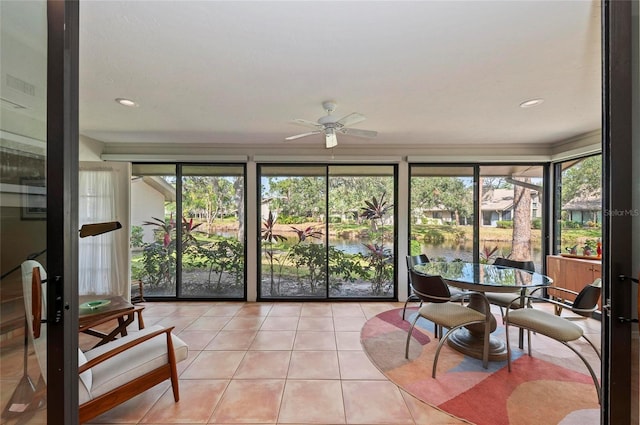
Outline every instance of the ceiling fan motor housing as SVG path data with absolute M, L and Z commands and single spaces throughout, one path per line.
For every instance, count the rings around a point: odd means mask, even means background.
M 327 101 L 323 102 L 323 108 L 330 114 L 336 110 L 337 105 L 335 102 L 331 101 Z
M 321 124 L 326 127 L 332 126 L 333 127 L 337 127 L 336 121 L 338 120 L 335 116 L 329 115 L 328 115 L 318 119 L 318 123 Z

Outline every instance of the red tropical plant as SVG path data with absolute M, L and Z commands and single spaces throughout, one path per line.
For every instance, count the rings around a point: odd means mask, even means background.
M 175 222 L 171 213 L 169 221 L 162 220 L 153 216 L 152 219 L 156 221 L 144 221 L 142 225 L 149 225 L 156 226 L 158 230 L 162 233 L 162 237 L 163 243 L 164 248 L 168 248 L 170 244 L 172 239 L 171 235 L 175 228 Z
M 268 217 L 263 220 L 263 226 L 261 230 L 261 239 L 268 243 L 268 248 L 264 251 L 269 261 L 270 269 L 270 288 L 271 294 L 274 294 L 275 287 L 274 286 L 274 251 L 273 242 L 281 242 L 286 240 L 285 236 L 274 233 L 275 229 L 276 219 L 271 211 L 269 211 Z
M 367 200 L 364 201 L 366 206 L 361 208 L 360 217 L 371 220 L 382 220 L 384 216 L 394 205 L 387 205 L 387 201 L 384 200 L 385 194 L 384 192 L 379 200 L 374 196 L 371 201 Z
M 318 230 L 314 227 L 308 227 L 303 230 L 297 228 L 292 226 L 290 226 L 293 231 L 298 235 L 299 242 L 303 242 L 308 238 L 313 238 L 320 239 L 323 235 L 322 231 Z
M 182 242 L 183 248 L 189 245 L 193 244 L 197 245 L 197 240 L 192 232 L 204 223 L 199 223 L 194 226 L 192 217 L 188 222 L 184 216 L 182 219 Z
M 285 236 L 274 233 L 276 221 L 276 219 L 271 211 L 270 211 L 268 215 L 267 219 L 263 220 L 263 227 L 261 230 L 261 239 L 270 243 L 283 241 L 287 239 Z
M 492 248 L 490 248 L 485 245 L 484 244 L 483 249 L 483 250 L 480 254 L 482 262 L 487 263 L 495 254 L 498 250 L 498 246 L 496 246 Z

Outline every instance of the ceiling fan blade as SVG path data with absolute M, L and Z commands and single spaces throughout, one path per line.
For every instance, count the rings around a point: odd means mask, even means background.
M 365 120 L 366 118 L 365 116 L 359 113 L 355 112 L 354 112 L 338 120 L 336 123 L 344 127 L 346 127 L 360 122 Z
M 341 133 L 353 136 L 369 138 L 372 138 L 377 136 L 377 131 L 366 130 L 350 128 L 343 128 L 339 130 Z
M 318 131 L 314 131 L 300 134 L 292 136 L 285 138 L 285 140 L 290 141 L 288 140 L 293 140 L 311 135 L 318 134 L 322 132 L 319 130 Z
M 315 122 L 303 119 L 295 119 L 291 121 L 290 122 L 290 123 L 306 127 L 317 129 L 322 129 L 323 125 L 316 122 Z

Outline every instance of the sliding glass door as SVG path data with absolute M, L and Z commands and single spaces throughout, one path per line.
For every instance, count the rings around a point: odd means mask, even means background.
M 329 298 L 391 298 L 395 296 L 395 200 L 395 167 L 391 165 L 334 165 L 328 167 L 328 202 L 330 218 L 328 225 L 329 243 L 329 279 L 330 285 Z
M 185 297 L 230 298 L 245 298 L 245 256 L 244 167 L 240 165 L 182 165 L 181 170 L 181 198 L 182 222 L 180 236 L 181 248 L 181 276 L 180 295 Z
M 168 297 L 176 295 L 176 234 L 175 230 L 176 220 L 176 166 L 172 164 L 132 164 L 131 193 L 131 278 L 142 282 L 145 295 L 151 297 Z
M 340 299 L 392 298 L 396 296 L 395 279 L 395 210 L 394 203 L 396 166 L 388 165 L 263 165 L 259 167 L 260 185 L 260 272 L 259 297 L 263 299 L 325 299 L 329 298 Z
M 59 179 L 49 182 L 47 171 L 60 171 L 61 163 L 48 163 L 49 149 L 63 150 L 62 137 L 49 141 L 47 137 L 48 118 L 47 113 L 48 46 L 47 1 L 14 2 L 1 1 L 0 6 L 0 59 L 1 67 L 0 90 L 2 94 L 0 105 L 0 224 L 1 235 L 0 348 L 2 354 L 1 383 L 1 423 L 47 423 L 49 388 L 58 392 L 52 395 L 62 404 L 64 379 L 58 371 L 63 362 L 62 354 L 54 353 L 54 363 L 47 360 L 50 339 L 53 347 L 64 347 L 63 324 L 36 323 L 31 317 L 46 319 L 46 309 L 34 312 L 31 298 L 32 288 L 31 274 L 34 268 L 40 271 L 41 278 L 45 279 L 52 263 L 58 266 L 53 273 L 60 275 L 60 284 L 53 282 L 49 284 L 50 292 L 57 291 L 62 295 L 62 251 L 48 245 L 47 220 L 57 236 L 61 237 L 65 228 L 62 216 L 62 205 L 56 211 L 48 209 L 48 187 L 62 188 L 63 182 Z M 58 412 L 51 412 L 62 424 L 64 410 L 61 404 Z M 44 305 L 47 303 L 47 284 L 42 284 Z M 57 114 L 51 118 L 53 124 L 61 124 L 61 117 Z M 48 374 L 59 380 L 48 380 Z
M 193 165 L 187 164 L 134 164 L 132 168 L 131 195 L 131 218 L 132 222 L 131 245 L 131 274 L 133 280 L 141 281 L 147 298 L 160 297 L 223 299 L 245 299 L 245 170 L 244 165 L 224 164 Z
M 260 267 L 259 294 L 261 298 L 326 298 L 327 287 L 326 216 L 326 167 L 322 166 L 269 165 L 260 167 L 260 197 L 259 201 L 261 226 L 260 231 Z

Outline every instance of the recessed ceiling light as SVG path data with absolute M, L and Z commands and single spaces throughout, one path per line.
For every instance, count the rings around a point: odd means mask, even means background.
M 133 107 L 137 107 L 138 105 L 137 103 L 132 100 L 124 98 L 116 98 L 115 101 L 124 106 Z
M 544 102 L 544 100 L 540 98 L 538 99 L 532 99 L 522 102 L 519 106 L 522 108 L 528 108 L 533 107 L 539 105 Z

